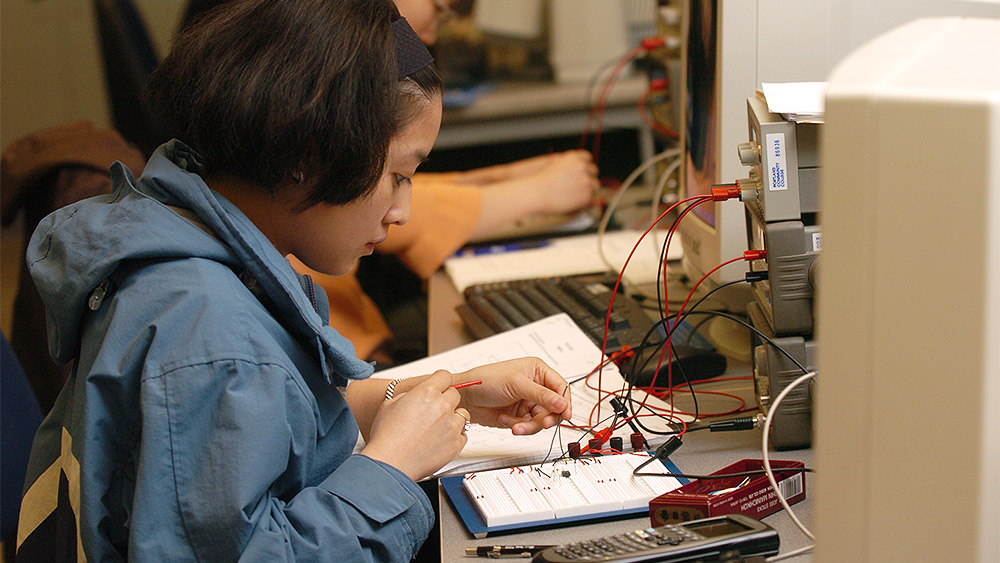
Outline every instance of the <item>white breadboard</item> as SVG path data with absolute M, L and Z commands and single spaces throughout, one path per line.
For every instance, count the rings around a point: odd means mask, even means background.
M 463 484 L 488 527 L 527 523 L 640 508 L 648 505 L 650 500 L 682 485 L 677 479 L 670 477 L 638 477 L 631 475 L 634 469 L 650 457 L 645 454 L 622 454 L 591 458 L 569 459 L 541 465 L 530 465 L 472 473 L 464 477 Z M 643 468 L 643 472 L 668 473 L 662 463 L 654 462 Z

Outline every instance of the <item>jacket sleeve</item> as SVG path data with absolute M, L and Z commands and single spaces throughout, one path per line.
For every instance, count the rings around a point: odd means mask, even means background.
M 413 481 L 394 468 L 361 455 L 341 456 L 352 449 L 358 435 L 353 416 L 335 386 L 306 385 L 279 365 L 225 359 L 181 368 L 143 382 L 143 427 L 132 514 L 129 555 L 139 560 L 362 561 L 409 561 L 426 538 L 435 519 L 427 497 Z

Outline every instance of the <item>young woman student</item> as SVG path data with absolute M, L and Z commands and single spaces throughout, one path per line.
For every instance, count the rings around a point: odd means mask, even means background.
M 528 435 L 571 415 L 565 380 L 537 359 L 514 360 L 454 374 L 443 371 L 404 381 L 371 380 L 372 366 L 356 357 L 352 344 L 327 325 L 324 293 L 292 269 L 285 256 L 292 253 L 313 270 L 342 275 L 409 216 L 410 178 L 430 151 L 438 131 L 441 112 L 440 83 L 426 48 L 389 0 L 237 0 L 201 20 L 178 37 L 171 52 L 151 78 L 151 102 L 178 137 L 159 148 L 136 180 L 120 162 L 112 166 L 114 192 L 64 208 L 43 219 L 31 240 L 27 263 L 46 304 L 50 351 L 59 362 L 75 360 L 74 371 L 35 438 L 18 531 L 18 560 L 259 561 L 407 561 L 416 553 L 436 517 L 416 481 L 433 473 L 462 450 L 469 420 Z M 360 430 L 366 445 L 359 454 L 352 454 Z

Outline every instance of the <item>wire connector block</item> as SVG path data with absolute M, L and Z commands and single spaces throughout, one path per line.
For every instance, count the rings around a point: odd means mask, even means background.
M 737 184 L 730 185 L 712 186 L 712 194 L 711 196 L 713 201 L 725 201 L 731 199 L 736 199 L 740 197 L 741 190 Z
M 670 87 L 670 82 L 668 78 L 662 77 L 664 78 L 653 78 L 649 80 L 649 88 L 650 92 L 660 92 L 666 90 Z
M 667 41 L 662 37 L 656 36 L 648 37 L 641 39 L 640 46 L 644 51 L 648 52 L 664 47 Z

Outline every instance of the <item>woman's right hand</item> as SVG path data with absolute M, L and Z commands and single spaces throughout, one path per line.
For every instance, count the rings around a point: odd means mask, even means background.
M 598 170 L 589 152 L 584 151 L 569 151 L 550 156 L 546 166 L 527 177 L 529 189 L 540 199 L 540 213 L 568 213 L 586 207 L 591 204 L 595 193 L 599 186 L 597 175 Z
M 457 456 L 468 440 L 463 428 L 470 415 L 464 408 L 459 408 L 460 393 L 451 387 L 452 375 L 445 371 L 438 371 L 408 391 L 384 402 L 380 407 L 372 423 L 369 439 L 361 454 L 386 463 L 398 469 L 415 481 L 431 475 Z

